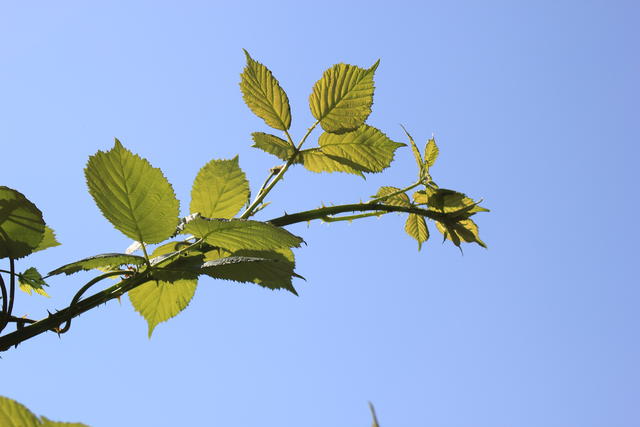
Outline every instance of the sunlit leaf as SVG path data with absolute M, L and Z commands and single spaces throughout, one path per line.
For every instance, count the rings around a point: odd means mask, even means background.
M 411 205 L 409 197 L 404 192 L 398 193 L 400 190 L 399 188 L 388 186 L 382 186 L 378 191 L 374 197 L 374 199 L 384 198 L 378 202 L 388 205 L 395 206 L 410 207 Z
M 409 214 L 407 220 L 405 224 L 405 230 L 409 236 L 413 237 L 418 243 L 419 250 L 421 249 L 422 243 L 426 242 L 429 238 L 429 234 L 427 226 L 424 217 L 414 214 Z
M 362 170 L 363 168 L 353 164 L 354 163 L 343 159 L 329 157 L 317 148 L 312 149 L 302 150 L 297 157 L 298 161 L 303 164 L 306 169 L 316 173 L 325 172 L 344 172 L 358 175 L 364 177 Z
M 48 293 L 44 290 L 44 286 L 48 286 L 41 275 L 36 268 L 32 267 L 26 270 L 18 276 L 19 288 L 30 295 L 34 292 L 43 296 L 49 297 Z
M 394 153 L 397 148 L 406 145 L 401 143 L 397 143 L 389 139 L 386 135 L 376 128 L 367 125 L 363 125 L 355 131 L 341 134 L 325 133 L 321 134 L 319 141 L 320 148 L 323 153 L 335 160 L 340 158 L 340 161 L 347 162 L 353 167 L 364 172 L 380 172 L 391 164 L 394 157 Z
M 45 225 L 45 229 L 43 238 L 39 245 L 35 248 L 33 252 L 39 251 L 60 245 L 60 243 L 56 240 L 55 233 L 51 228 Z
M 429 208 L 439 212 L 448 213 L 459 211 L 463 209 L 465 213 L 470 214 L 480 212 L 488 212 L 489 210 L 480 206 L 473 200 L 462 193 L 452 190 L 439 188 L 435 190 L 431 190 L 427 193 L 422 193 L 418 198 L 422 201 L 424 197 L 422 194 L 426 194 Z
M 379 424 L 375 410 L 375 409 L 372 403 L 370 402 L 369 401 L 369 405 L 372 417 L 372 427 L 380 427 Z
M 288 98 L 285 92 L 281 87 L 271 72 L 267 67 L 251 58 L 248 52 L 244 50 L 247 60 L 247 64 L 241 76 L 240 86 L 245 102 L 252 112 L 264 120 L 266 124 L 276 129 L 283 130 L 288 130 L 291 123 L 291 116 Z
M 50 272 L 48 276 L 58 275 L 63 273 L 67 275 L 73 274 L 80 271 L 108 267 L 116 267 L 122 265 L 141 265 L 145 263 L 145 258 L 135 255 L 116 253 L 107 253 L 93 256 L 62 266 Z
M 23 257 L 33 252 L 41 243 L 45 234 L 45 225 L 41 211 L 20 192 L 4 186 L 0 186 L 0 258 L 5 258 L 10 257 L 15 259 Z
M 455 222 L 449 223 L 443 223 L 436 221 L 436 225 L 439 231 L 443 234 L 444 238 L 452 241 L 456 246 L 460 246 L 461 241 L 469 243 L 476 243 L 483 248 L 487 248 L 486 244 L 479 238 L 478 227 L 471 219 L 466 219 Z
M 58 422 L 52 421 L 45 417 L 39 418 L 25 407 L 25 406 L 11 399 L 0 396 L 0 426 L 5 427 L 89 427 L 85 424 L 79 423 L 74 423 Z
M 139 286 L 128 292 L 130 300 L 135 310 L 143 316 L 148 324 L 148 336 L 151 337 L 154 329 L 159 323 L 166 321 L 175 316 L 187 307 L 195 292 L 197 285 L 197 279 L 180 279 L 172 282 L 164 281 L 149 281 Z
M 276 136 L 260 132 L 253 132 L 252 136 L 254 143 L 252 146 L 274 155 L 282 160 L 287 161 L 292 155 L 294 151 L 294 147 L 288 142 Z
M 130 238 L 140 242 L 151 243 L 159 243 L 172 235 L 178 223 L 179 203 L 170 184 L 159 169 L 152 167 L 148 161 L 130 152 L 116 138 L 114 147 L 106 152 L 99 151 L 89 159 L 85 172 L 90 193 L 103 214 L 112 224 L 117 229 Z
M 249 196 L 249 184 L 244 173 L 239 167 L 238 156 L 230 160 L 212 160 L 201 169 L 197 175 L 192 188 L 190 209 L 191 213 L 200 213 L 203 217 L 218 218 L 232 218 L 245 205 Z
M 371 68 L 365 69 L 346 64 L 338 64 L 325 71 L 321 79 L 316 82 L 309 100 L 311 112 L 326 132 L 339 133 L 352 131 L 362 126 L 370 113 L 373 101 L 374 85 L 373 77 L 379 62 L 378 60 Z
M 419 173 L 420 177 L 423 177 L 425 171 L 424 170 L 424 166 L 420 152 L 413 138 L 412 137 L 405 128 L 401 125 L 402 128 L 405 133 L 409 139 L 411 148 L 419 170 Z
M 434 138 L 430 138 L 427 142 L 425 149 L 425 164 L 429 167 L 433 166 L 437 158 L 439 153 L 439 149 L 437 146 Z
M 203 239 L 210 245 L 223 248 L 233 252 L 242 249 L 265 250 L 271 250 L 283 248 L 299 247 L 303 240 L 284 229 L 264 222 L 237 219 L 227 220 L 210 219 L 197 217 L 186 224 L 184 232 Z

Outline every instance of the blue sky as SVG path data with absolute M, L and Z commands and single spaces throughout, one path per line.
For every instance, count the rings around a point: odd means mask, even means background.
M 548 426 L 640 426 L 640 388 L 636 210 L 640 87 L 637 25 L 640 9 L 636 2 L 555 1 L 531 2 L 244 2 L 240 5 L 211 2 L 4 2 L 0 3 L 0 184 L 18 189 L 38 205 L 63 244 L 19 263 L 46 271 L 84 256 L 123 250 L 130 243 L 103 218 L 86 190 L 82 169 L 91 153 L 112 147 L 114 137 L 165 171 L 186 211 L 191 183 L 199 168 L 211 159 L 238 156 L 255 192 L 274 161 L 251 146 L 250 133 L 268 129 L 243 103 L 237 82 L 245 61 L 242 48 L 270 67 L 292 100 L 293 134 L 299 137 L 312 122 L 307 102 L 311 87 L 326 68 L 340 61 L 367 67 L 380 58 L 371 124 L 403 142 L 402 123 L 421 144 L 434 133 L 442 152 L 432 173 L 439 184 L 483 199 L 492 212 L 476 218 L 488 250 L 466 245 L 464 253 L 441 241 L 435 230 L 422 251 L 402 231 L 404 218 L 398 215 L 352 223 L 298 225 L 289 228 L 309 243 L 297 252 L 297 271 L 308 279 L 297 283 L 300 297 L 251 286 L 203 279 L 189 308 L 146 338 L 146 324 L 124 299 L 81 316 L 61 339 L 54 335 L 41 336 L 1 355 L 0 392 L 53 419 L 82 421 L 93 426 L 369 426 L 368 399 L 375 403 L 382 426 Z M 387 172 L 366 178 L 293 169 L 274 193 L 262 219 L 332 203 L 347 203 L 371 196 L 380 185 L 402 186 L 414 178 L 413 157 L 405 148 Z M 39 317 L 66 304 L 89 275 L 51 280 L 50 299 L 20 294 L 15 314 Z

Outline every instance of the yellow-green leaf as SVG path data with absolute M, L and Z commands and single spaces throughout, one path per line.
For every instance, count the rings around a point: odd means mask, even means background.
M 148 324 L 148 336 L 151 337 L 154 329 L 159 323 L 166 321 L 175 316 L 187 307 L 195 292 L 197 285 L 197 279 L 179 279 L 172 282 L 164 281 L 150 281 L 135 288 L 128 293 L 131 302 L 135 310 L 143 316 Z
M 63 274 L 70 275 L 83 270 L 98 269 L 108 267 L 116 267 L 122 265 L 141 265 L 145 263 L 145 258 L 135 255 L 116 253 L 106 253 L 88 257 L 78 261 L 64 265 L 50 272 L 48 276 Z
M 294 147 L 288 142 L 276 136 L 260 132 L 256 132 L 251 134 L 254 142 L 252 146 L 274 155 L 282 160 L 286 161 L 294 154 Z
M 48 286 L 41 275 L 36 268 L 32 267 L 26 270 L 18 276 L 20 290 L 24 291 L 30 295 L 34 292 L 45 297 L 49 297 L 48 293 L 44 290 L 44 286 Z
M 427 226 L 424 217 L 416 214 L 409 214 L 409 215 L 405 224 L 405 230 L 409 236 L 413 237 L 418 243 L 419 251 L 423 243 L 428 240 L 429 234 Z
M 425 158 L 424 162 L 429 168 L 433 166 L 437 158 L 439 153 L 439 149 L 437 146 L 434 138 L 430 138 L 427 142 L 425 149 Z
M 307 170 L 318 173 L 323 172 L 344 172 L 358 175 L 364 177 L 360 167 L 359 169 L 351 162 L 338 158 L 333 158 L 325 154 L 318 148 L 311 148 L 313 149 L 302 150 L 297 157 L 297 162 L 303 163 L 304 166 Z
M 33 252 L 35 252 L 50 248 L 51 247 L 59 246 L 60 244 L 56 239 L 55 232 L 49 227 L 45 225 L 44 235 L 42 240 L 39 245 L 35 248 Z
M 440 188 L 435 190 L 430 189 L 429 193 L 424 193 L 427 197 L 427 202 L 430 208 L 437 211 L 445 213 L 451 213 L 465 209 L 465 213 L 470 214 L 480 212 L 488 212 L 489 210 L 478 205 L 473 200 L 462 193 L 456 191 Z M 424 196 L 420 195 L 420 200 L 423 200 Z
M 411 205 L 409 197 L 403 192 L 397 193 L 401 190 L 399 188 L 388 186 L 382 186 L 378 191 L 374 197 L 374 199 L 380 199 L 379 203 L 395 206 L 410 207 Z
M 80 423 L 74 423 L 58 422 L 52 421 L 45 417 L 39 418 L 23 405 L 11 399 L 0 396 L 0 426 L 5 427 L 88 427 L 87 425 Z
M 203 239 L 210 245 L 228 250 L 232 252 L 243 249 L 264 250 L 273 250 L 282 248 L 299 247 L 303 240 L 284 229 L 264 222 L 237 219 L 227 220 L 208 219 L 197 216 L 186 224 L 184 232 Z
M 319 143 L 322 152 L 333 159 L 340 159 L 341 162 L 348 162 L 353 168 L 367 172 L 380 172 L 391 164 L 394 157 L 394 153 L 397 148 L 406 145 L 401 143 L 397 143 L 389 139 L 386 135 L 376 128 L 366 125 L 364 125 L 354 131 L 342 134 L 326 133 L 320 134 Z
M 409 140 L 411 148 L 419 170 L 419 176 L 422 178 L 424 175 L 424 166 L 420 152 L 413 138 L 412 137 L 405 128 L 401 125 L 402 128 Z
M 33 252 L 41 243 L 45 234 L 45 225 L 41 211 L 20 192 L 4 186 L 0 186 L 0 258 L 5 258 L 10 257 L 15 259 L 23 257 Z
M 244 50 L 247 60 L 247 64 L 241 76 L 240 86 L 243 96 L 244 101 L 254 114 L 263 119 L 267 125 L 280 130 L 288 130 L 291 123 L 291 118 L 290 107 L 287 95 L 273 75 L 267 67 L 251 58 L 248 52 Z
M 371 107 L 373 102 L 374 84 L 373 78 L 375 71 L 379 64 L 379 59 L 371 68 L 365 69 L 356 66 L 340 63 L 325 71 L 321 79 L 316 82 L 309 100 L 311 111 L 314 117 L 319 120 L 322 127 L 326 132 L 337 133 L 342 133 L 355 130 L 363 124 L 371 112 Z
M 249 196 L 249 184 L 244 173 L 239 166 L 238 155 L 230 160 L 212 160 L 201 169 L 197 175 L 192 188 L 190 209 L 190 213 L 200 213 L 203 217 L 216 218 L 232 218 L 246 203 Z
M 172 235 L 178 223 L 179 203 L 171 186 L 160 170 L 151 166 L 148 161 L 129 151 L 116 138 L 114 147 L 106 152 L 99 151 L 89 159 L 85 172 L 89 191 L 102 213 L 112 224 L 117 229 L 133 240 L 148 243 L 159 243 Z

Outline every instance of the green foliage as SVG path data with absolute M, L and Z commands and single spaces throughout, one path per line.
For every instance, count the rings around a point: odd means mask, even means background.
M 198 213 L 204 217 L 215 218 L 230 218 L 237 214 L 249 198 L 249 184 L 244 173 L 239 166 L 238 155 L 230 160 L 213 160 L 208 163 L 199 171 L 192 188 L 190 209 L 191 213 Z
M 30 254 L 38 247 L 44 238 L 45 234 L 45 223 L 40 210 L 21 193 L 17 191 L 4 186 L 0 186 L 0 258 L 21 258 Z
M 0 426 L 5 427 L 88 427 L 87 425 L 79 423 L 69 423 L 52 421 L 44 417 L 38 417 L 30 411 L 23 405 L 11 399 L 0 396 Z
M 251 58 L 248 52 L 244 50 L 247 60 L 247 64 L 241 76 L 240 87 L 246 104 L 256 115 L 264 120 L 267 125 L 279 130 L 288 130 L 291 123 L 291 116 L 288 98 L 285 92 L 281 87 L 268 68 Z
M 179 205 L 171 186 L 159 169 L 152 167 L 150 163 L 127 149 L 116 138 L 114 147 L 106 152 L 99 151 L 90 158 L 85 170 L 85 174 L 90 193 L 103 214 L 112 224 L 117 229 L 130 238 L 143 243 L 160 243 L 173 234 L 178 223 Z
M 464 242 L 486 246 L 479 236 L 477 224 L 470 218 L 475 214 L 488 211 L 462 192 L 440 188 L 432 179 L 431 170 L 440 152 L 433 137 L 427 141 L 423 155 L 411 135 L 403 128 L 418 168 L 416 181 L 406 186 L 383 185 L 369 201 L 307 210 L 264 221 L 256 220 L 253 216 L 269 203 L 266 198 L 291 166 L 302 165 L 311 172 L 340 172 L 357 175 L 380 173 L 391 165 L 397 149 L 408 144 L 393 141 L 380 130 L 366 123 L 373 104 L 374 74 L 379 62 L 367 69 L 339 63 L 328 69 L 313 87 L 309 100 L 311 111 L 316 120 L 296 144 L 290 135 L 291 115 L 288 97 L 269 69 L 255 60 L 245 51 L 247 63 L 240 77 L 240 88 L 247 106 L 270 127 L 283 132 L 280 136 L 262 132 L 252 132 L 253 146 L 275 157 L 280 164 L 270 170 L 267 179 L 251 201 L 249 183 L 239 164 L 239 158 L 211 160 L 199 170 L 192 185 L 189 217 L 179 220 L 179 203 L 170 184 L 160 170 L 126 148 L 117 140 L 108 152 L 99 151 L 89 158 L 85 171 L 89 191 L 103 215 L 117 229 L 135 242 L 126 253 L 107 253 L 74 261 L 50 272 L 50 276 L 96 269 L 105 271 L 81 287 L 69 306 L 39 321 L 12 316 L 15 279 L 24 292 L 45 295 L 45 280 L 34 266 L 18 274 L 13 261 L 31 253 L 58 245 L 54 232 L 45 223 L 39 209 L 18 191 L 0 186 L 0 258 L 9 258 L 9 270 L 0 270 L 10 278 L 8 288 L 1 279 L 2 303 L 0 331 L 10 323 L 16 323 L 16 331 L 0 336 L 0 351 L 46 331 L 66 332 L 75 316 L 128 293 L 133 307 L 147 321 L 149 337 L 158 324 L 175 316 L 189 305 L 201 277 L 255 284 L 270 289 L 283 289 L 297 295 L 292 279 L 302 277 L 295 272 L 295 258 L 291 249 L 300 247 L 304 240 L 281 227 L 316 220 L 328 222 L 350 221 L 397 212 L 407 215 L 404 231 L 421 246 L 430 238 L 426 220 L 433 220 L 445 239 L 459 247 Z M 88 297 L 84 297 L 91 287 L 109 277 L 118 278 L 117 283 Z M 319 124 L 322 129 L 316 146 L 303 146 Z M 149 257 L 147 244 L 159 244 Z M 142 249 L 142 256 L 130 255 L 137 247 Z
M 374 85 L 373 76 L 379 64 L 379 60 L 367 70 L 356 66 L 344 64 L 338 64 L 325 71 L 321 79 L 315 83 L 309 102 L 312 114 L 317 119 L 324 130 L 331 133 L 341 133 L 353 131 L 362 126 L 370 114 L 373 101 Z

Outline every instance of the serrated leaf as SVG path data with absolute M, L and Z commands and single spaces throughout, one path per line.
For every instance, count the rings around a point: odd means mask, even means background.
M 4 186 L 0 186 L 0 258 L 5 258 L 10 257 L 16 259 L 21 258 L 30 254 L 39 246 L 43 239 L 45 232 L 45 225 L 41 211 L 20 192 Z
M 465 209 L 465 214 L 471 214 L 479 212 L 488 212 L 489 210 L 480 206 L 473 200 L 462 193 L 452 190 L 440 188 L 435 190 L 431 189 L 428 193 L 425 193 L 427 197 L 427 202 L 430 208 L 439 212 L 450 213 Z M 420 196 L 421 200 L 422 200 L 424 196 Z
M 433 166 L 437 158 L 439 153 L 439 149 L 437 146 L 434 138 L 430 138 L 427 142 L 425 149 L 425 163 L 429 168 Z
M 280 130 L 288 130 L 291 123 L 291 116 L 288 98 L 285 92 L 281 87 L 271 72 L 267 67 L 251 58 L 248 52 L 244 50 L 247 60 L 247 64 L 241 76 L 241 80 L 240 85 L 244 101 L 254 114 L 263 119 L 267 125 Z
M 128 292 L 130 300 L 135 310 L 143 316 L 148 324 L 148 336 L 151 337 L 154 329 L 158 324 L 174 317 L 187 307 L 195 292 L 197 285 L 197 279 L 179 279 L 172 282 L 164 281 L 150 281 L 139 286 Z
M 400 189 L 395 187 L 387 186 L 382 186 L 378 191 L 374 197 L 374 199 L 384 198 L 378 202 L 381 203 L 394 206 L 410 207 L 411 205 L 409 197 L 404 192 L 396 194 Z
M 340 159 L 340 162 L 345 162 L 355 169 L 370 173 L 379 172 L 390 166 L 393 159 L 395 150 L 405 144 L 394 142 L 378 129 L 367 125 L 363 125 L 355 131 L 341 134 L 325 133 L 321 134 L 319 141 L 320 148 L 323 153 L 335 160 Z
M 197 216 L 186 224 L 184 231 L 199 238 L 203 238 L 205 242 L 213 246 L 222 248 L 232 252 L 243 249 L 262 250 L 271 250 L 283 248 L 298 247 L 304 240 L 282 228 L 263 222 L 248 220 L 233 219 L 231 220 L 209 219 Z
M 0 426 L 5 427 L 90 427 L 85 424 L 79 423 L 69 423 L 52 421 L 44 417 L 39 418 L 23 405 L 11 399 L 0 396 Z
M 461 241 L 469 243 L 476 243 L 483 248 L 487 248 L 486 244 L 480 239 L 477 225 L 470 219 L 466 219 L 455 222 L 449 223 L 442 223 L 436 220 L 436 225 L 439 231 L 443 234 L 444 238 L 452 241 L 456 246 L 460 246 Z
M 312 113 L 326 132 L 341 133 L 352 131 L 363 125 L 371 112 L 371 107 L 373 102 L 374 84 L 373 78 L 375 71 L 379 64 L 379 59 L 371 68 L 365 69 L 343 63 L 335 65 L 324 72 L 322 78 L 315 83 L 309 102 Z
M 411 148 L 419 170 L 419 175 L 421 178 L 424 176 L 425 170 L 421 155 L 419 150 L 414 140 L 405 128 L 401 125 L 402 128 L 409 140 Z
M 276 136 L 260 132 L 253 132 L 252 136 L 254 143 L 252 147 L 258 148 L 270 154 L 274 155 L 280 159 L 286 161 L 294 154 L 294 147 L 288 142 Z
M 416 214 L 409 214 L 407 220 L 405 224 L 405 230 L 409 236 L 413 237 L 418 243 L 419 250 L 421 249 L 422 243 L 426 242 L 429 238 L 429 234 L 427 226 L 424 217 Z
M 232 218 L 245 204 L 249 197 L 249 185 L 244 172 L 239 168 L 238 155 L 230 160 L 212 160 L 201 169 L 196 177 L 192 188 L 190 209 L 190 213 L 200 213 L 203 217 L 220 218 Z
M 44 286 L 48 286 L 41 275 L 35 267 L 31 267 L 26 270 L 18 276 L 19 284 L 19 288 L 30 295 L 34 292 L 43 296 L 49 297 L 48 293 L 44 290 Z
M 358 175 L 364 178 L 361 168 L 359 169 L 351 162 L 338 158 L 332 158 L 321 152 L 319 148 L 306 149 L 299 152 L 296 163 L 301 162 L 307 170 L 318 173 L 323 172 L 344 172 Z
M 112 224 L 117 229 L 133 240 L 148 243 L 159 243 L 172 235 L 178 223 L 179 203 L 171 186 L 160 170 L 154 167 L 146 160 L 128 150 L 116 138 L 114 147 L 106 152 L 99 151 L 89 159 L 85 172 L 89 191 L 103 214 Z
M 50 272 L 47 276 L 62 274 L 70 275 L 83 270 L 97 269 L 107 267 L 114 267 L 122 265 L 141 265 L 145 263 L 145 259 L 146 258 L 134 255 L 117 253 L 107 253 L 93 256 L 62 266 Z
M 43 238 L 39 245 L 32 251 L 35 252 L 39 251 L 60 245 L 60 243 L 56 240 L 55 233 L 51 228 L 45 225 L 44 234 Z

